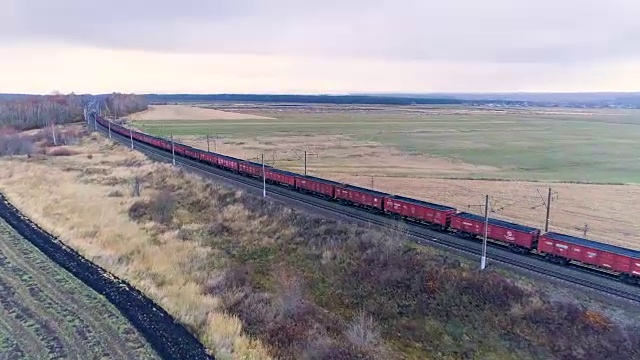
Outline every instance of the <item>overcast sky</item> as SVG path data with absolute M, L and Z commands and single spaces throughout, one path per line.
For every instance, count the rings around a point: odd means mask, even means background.
M 205 0 L 155 1 L 115 0 L 96 2 L 85 0 L 0 0 L 0 92 L 46 93 L 54 90 L 84 92 L 124 91 L 129 92 L 248 92 L 329 93 L 391 91 L 414 92 L 521 91 L 640 91 L 640 0 L 334 0 Z

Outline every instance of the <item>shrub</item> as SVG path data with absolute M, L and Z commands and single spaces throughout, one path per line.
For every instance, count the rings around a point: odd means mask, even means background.
M 302 281 L 298 276 L 282 267 L 280 267 L 276 272 L 276 279 L 278 283 L 279 292 L 278 301 L 280 314 L 285 317 L 294 317 L 304 308 L 303 291 L 303 286 Z
M 29 137 L 25 136 L 15 135 L 7 135 L 3 136 L 0 136 L 0 156 L 27 155 L 32 155 L 35 151 L 35 146 Z
M 141 179 L 140 178 L 136 176 L 133 180 L 132 183 L 132 197 L 136 197 L 140 196 L 141 183 Z
M 109 197 L 122 197 L 123 195 L 121 191 L 117 190 L 112 190 L 106 195 Z
M 151 212 L 152 220 L 161 224 L 166 225 L 170 223 L 173 217 L 175 206 L 175 198 L 169 190 L 164 189 L 159 192 L 152 200 L 150 204 L 150 208 Z
M 146 201 L 140 200 L 133 203 L 130 207 L 128 212 L 129 218 L 135 221 L 140 221 L 148 217 L 150 212 L 150 205 Z
M 17 135 L 18 131 L 15 127 L 9 126 L 3 126 L 1 127 L 0 128 L 0 136 L 4 137 L 5 136 Z
M 52 156 L 71 156 L 79 154 L 79 152 L 70 148 L 63 146 L 58 146 L 60 147 L 55 147 L 48 150 L 47 151 L 47 155 Z
M 345 334 L 347 339 L 357 348 L 369 351 L 373 350 L 379 344 L 380 338 L 380 334 L 376 327 L 372 317 L 368 316 L 363 312 L 361 311 L 357 317 L 355 317 L 349 325 L 348 329 Z

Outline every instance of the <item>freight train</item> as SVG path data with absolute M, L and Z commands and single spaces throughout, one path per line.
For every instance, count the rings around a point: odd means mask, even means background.
M 478 239 L 484 235 L 485 218 L 477 215 L 459 211 L 453 207 L 386 193 L 308 175 L 302 175 L 253 162 L 195 148 L 140 132 L 116 124 L 98 116 L 95 121 L 106 129 L 158 149 L 216 167 L 228 171 L 250 177 L 263 178 L 266 182 L 323 198 L 362 208 L 369 211 L 421 224 L 438 231 L 450 233 L 460 237 Z M 640 251 L 621 247 L 555 232 L 542 233 L 540 229 L 493 218 L 488 219 L 487 239 L 495 243 L 508 247 L 515 252 L 542 257 L 551 262 L 566 265 L 571 263 L 617 276 L 621 281 L 638 285 L 640 281 Z

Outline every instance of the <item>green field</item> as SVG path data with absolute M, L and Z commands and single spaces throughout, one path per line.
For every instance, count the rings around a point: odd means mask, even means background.
M 12 230 L 7 223 L 0 219 L 0 359 L 46 359 L 55 358 L 78 359 L 159 359 L 159 357 L 136 330 L 108 301 L 51 261 L 35 247 Z
M 498 173 L 470 174 L 474 178 L 496 178 L 607 183 L 640 183 L 640 111 L 628 110 L 594 110 L 595 114 L 590 114 L 585 110 L 556 109 L 560 112 L 584 112 L 580 113 L 554 114 L 514 110 L 503 114 L 493 111 L 481 111 L 471 114 L 459 114 L 447 108 L 429 114 L 389 108 L 385 110 L 365 112 L 339 110 L 318 112 L 302 112 L 294 110 L 264 111 L 261 115 L 277 117 L 277 120 L 153 121 L 139 121 L 135 124 L 145 131 L 155 134 L 177 136 L 215 134 L 224 138 L 237 138 L 314 134 L 344 134 L 356 140 L 377 142 L 395 147 L 405 152 L 457 159 L 470 164 L 494 166 L 502 169 Z M 541 112 L 549 112 L 555 109 L 540 109 Z

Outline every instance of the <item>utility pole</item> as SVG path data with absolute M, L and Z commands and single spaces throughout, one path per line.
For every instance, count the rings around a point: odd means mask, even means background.
M 130 132 L 131 146 L 132 151 L 134 148 L 134 146 L 132 134 L 132 130 L 130 127 Z
M 484 233 L 482 251 L 481 266 L 481 270 L 484 270 L 486 267 L 486 259 L 487 248 L 488 226 L 488 211 L 489 199 L 489 195 L 486 195 L 485 206 L 485 220 Z
M 209 140 L 210 138 L 209 134 L 207 134 L 207 152 L 210 152 L 210 144 Z
M 305 177 L 307 174 L 307 159 L 308 155 L 315 156 L 317 157 L 320 154 L 316 153 L 308 153 L 305 149 L 304 154 L 304 173 Z M 297 153 L 296 156 L 297 158 Z
M 265 171 L 264 158 L 264 154 L 261 155 L 262 159 L 262 166 L 263 184 L 263 197 L 266 197 L 266 178 Z
M 546 211 L 546 215 L 545 232 L 549 232 L 548 231 L 550 216 L 550 210 L 552 191 L 550 187 L 548 190 L 547 208 Z
M 173 136 L 171 133 L 171 138 L 172 154 L 172 158 L 173 166 L 177 165 L 176 164 L 175 155 L 175 148 L 174 143 Z

